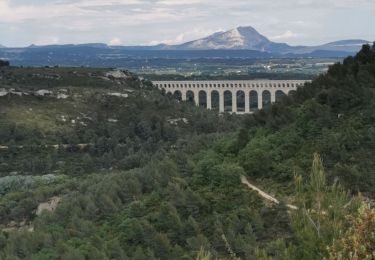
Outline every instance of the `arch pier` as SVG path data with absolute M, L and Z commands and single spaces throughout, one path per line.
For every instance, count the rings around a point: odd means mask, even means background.
M 165 89 L 166 92 L 172 95 L 179 100 L 192 102 L 196 105 L 210 109 L 216 109 L 220 112 L 229 112 L 241 114 L 252 113 L 275 102 L 279 102 L 284 96 L 288 95 L 297 90 L 298 87 L 302 87 L 305 83 L 311 81 L 303 80 L 241 80 L 237 81 L 153 81 L 153 84 L 160 89 Z

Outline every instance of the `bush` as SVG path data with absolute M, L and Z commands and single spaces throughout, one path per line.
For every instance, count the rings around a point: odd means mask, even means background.
M 0 60 L 0 67 L 6 67 L 10 65 L 9 61 Z

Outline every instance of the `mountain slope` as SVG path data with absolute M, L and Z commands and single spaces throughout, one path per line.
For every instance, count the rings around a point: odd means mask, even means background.
M 318 51 L 354 53 L 360 50 L 360 49 L 363 44 L 367 44 L 370 42 L 363 40 L 345 40 L 333 42 L 317 46 L 293 46 L 283 43 L 278 43 L 270 41 L 269 39 L 258 32 L 253 27 L 247 26 L 249 27 L 238 27 L 238 28 L 223 32 L 219 32 L 204 38 L 179 45 L 170 46 L 166 45 L 160 47 L 163 49 L 192 50 L 230 49 L 253 50 L 264 52 L 277 53 L 307 54 Z
M 274 43 L 269 40 L 264 36 L 259 33 L 253 28 L 249 26 L 250 27 L 240 27 L 224 32 L 219 32 L 205 38 L 194 41 L 189 42 L 184 44 L 175 46 L 175 48 L 180 49 L 199 49 L 203 50 L 208 49 L 240 49 L 253 50 L 265 52 L 265 51 L 272 52 L 280 52 L 287 51 L 291 48 L 287 44 L 279 43 Z

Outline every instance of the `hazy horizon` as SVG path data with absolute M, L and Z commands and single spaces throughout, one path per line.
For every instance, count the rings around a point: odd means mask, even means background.
M 0 0 L 0 44 L 9 47 L 23 47 L 32 45 L 99 43 L 128 46 L 136 45 L 177 44 L 201 38 L 218 31 L 224 31 L 241 26 L 251 26 L 273 41 L 287 43 L 291 45 L 316 45 L 338 40 L 355 39 L 361 39 L 371 41 L 375 40 L 375 33 L 369 25 L 375 23 L 375 2 L 368 0 L 316 0 L 300 0 L 296 1 L 288 0 L 281 3 L 275 3 L 269 0 L 263 1 L 257 0 L 253 1 L 239 0 L 228 2 L 221 0 L 216 1 L 210 0 L 203 1 L 197 0 L 192 0 L 187 3 L 175 0 L 113 0 L 109 1 L 97 0 L 50 0 Z

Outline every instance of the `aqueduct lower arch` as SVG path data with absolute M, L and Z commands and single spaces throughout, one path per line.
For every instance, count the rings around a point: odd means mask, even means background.
M 173 95 L 180 100 L 193 102 L 198 106 L 206 107 L 208 109 L 217 109 L 221 112 L 244 113 L 251 113 L 270 104 L 281 100 L 283 96 L 288 95 L 292 92 L 296 91 L 298 87 L 302 86 L 307 82 L 311 82 L 304 80 L 243 80 L 239 81 L 152 81 L 155 86 Z

